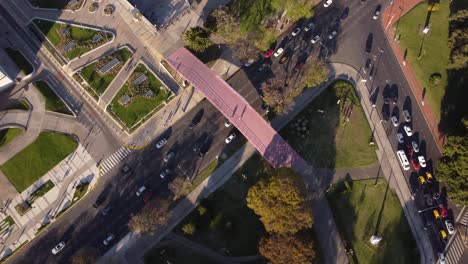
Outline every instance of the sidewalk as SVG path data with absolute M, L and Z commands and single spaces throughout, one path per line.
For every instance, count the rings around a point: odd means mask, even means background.
M 423 100 L 423 89 L 419 83 L 411 66 L 404 58 L 404 52 L 401 48 L 396 40 L 396 33 L 394 27 L 395 22 L 397 21 L 423 0 L 395 0 L 393 5 L 388 6 L 383 13 L 381 23 L 388 41 L 396 57 L 414 95 L 417 100 Z M 446 137 L 439 131 L 438 127 L 439 121 L 428 104 L 421 105 L 421 103 L 417 103 L 420 108 L 440 151 L 442 150 L 443 146 L 446 142 Z

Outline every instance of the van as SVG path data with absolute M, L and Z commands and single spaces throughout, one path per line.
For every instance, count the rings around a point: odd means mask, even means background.
M 139 188 L 136 193 L 137 196 L 141 196 L 144 192 L 146 189 L 146 188 L 147 187 L 143 186 Z
M 398 152 L 397 150 L 397 156 L 404 170 L 408 170 L 410 169 L 410 165 L 405 153 L 404 152 L 403 150 L 399 150 Z

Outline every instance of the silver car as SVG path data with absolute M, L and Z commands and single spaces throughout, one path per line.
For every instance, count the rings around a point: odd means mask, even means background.
M 163 162 L 168 162 L 173 156 L 174 158 L 175 153 L 171 151 L 172 152 L 167 153 L 163 160 L 165 161 Z
M 396 127 L 398 126 L 398 118 L 396 116 L 392 116 L 391 119 L 393 126 Z
M 55 246 L 52 250 L 52 252 L 54 255 L 61 251 L 65 246 L 66 245 L 65 242 L 61 241 L 63 242 L 61 242 Z
M 413 149 L 416 153 L 420 151 L 418 150 L 420 150 L 417 142 L 415 141 L 413 141 L 411 142 Z
M 337 33 L 338 32 L 334 31 L 330 33 L 328 37 L 331 41 L 337 34 Z
M 105 239 L 104 239 L 102 243 L 105 245 L 107 245 L 114 239 L 114 235 L 110 233 L 109 233 Z

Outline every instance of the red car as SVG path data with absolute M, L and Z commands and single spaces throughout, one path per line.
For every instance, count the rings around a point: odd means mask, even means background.
M 272 57 L 271 56 L 274 52 L 274 50 L 273 49 L 269 49 L 264 55 L 265 59 L 266 58 Z
M 446 208 L 442 205 L 439 205 L 439 209 L 440 215 L 444 218 L 448 217 L 448 213 Z
M 419 170 L 420 169 L 420 165 L 415 160 L 411 158 L 410 161 L 411 159 L 411 163 L 415 170 Z

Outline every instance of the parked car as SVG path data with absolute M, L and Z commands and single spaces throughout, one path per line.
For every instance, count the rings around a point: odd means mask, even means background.
M 411 163 L 413 167 L 415 170 L 419 170 L 421 168 L 419 164 L 412 158 L 411 159 Z
M 167 139 L 166 138 L 162 138 L 156 145 L 157 150 L 158 149 L 165 145 L 167 143 Z
M 244 66 L 247 67 L 251 66 L 255 61 L 255 60 L 251 58 L 247 60 L 248 61 L 244 63 Z
M 258 69 L 259 72 L 263 72 L 265 69 L 269 67 L 269 65 L 265 63 L 263 63 Z
M 394 114 L 391 118 L 391 121 L 394 127 L 397 127 L 399 123 L 398 124 L 398 119 Z
M 445 231 L 446 230 L 440 229 L 439 234 L 440 234 L 440 238 L 444 241 L 448 240 L 447 239 L 447 235 Z
M 430 183 L 433 179 L 433 177 L 431 173 L 430 172 L 426 172 L 426 177 Z M 433 196 L 437 198 L 435 199 L 439 199 L 439 194 L 437 193 Z
M 414 151 L 414 152 L 418 153 L 420 151 L 418 143 L 416 141 L 412 141 L 411 144 Z
M 411 127 L 407 125 L 404 126 L 404 130 L 409 138 L 410 137 L 414 134 L 413 133 Z
M 445 256 L 443 252 L 439 252 L 438 255 L 439 264 L 446 264 Z
M 63 250 L 63 249 L 65 246 L 66 245 L 65 242 L 61 241 L 63 242 L 61 242 L 55 246 L 52 250 L 52 254 L 56 255 L 56 254 L 62 250 Z
M 337 34 L 337 33 L 338 32 L 334 31 L 330 33 L 328 37 L 330 39 L 328 40 L 332 40 Z
M 324 7 L 329 7 L 331 5 L 333 1 L 332 0 L 328 0 L 324 3 Z
M 274 51 L 273 49 L 271 49 L 267 50 L 264 54 L 264 58 L 268 58 L 272 56 L 271 55 L 275 52 Z
M 110 212 L 112 208 L 111 206 L 108 206 L 102 210 L 101 214 L 104 216 L 108 215 Z
M 231 123 L 228 119 L 227 122 L 226 120 L 224 124 L 225 126 L 226 127 L 230 127 L 231 125 Z
M 340 21 L 344 21 L 348 16 L 349 14 L 349 7 L 346 7 L 343 11 L 340 17 Z
M 316 35 L 311 39 L 311 43 L 314 44 L 320 40 L 320 35 L 316 34 L 318 35 Z
M 380 15 L 381 9 L 381 5 L 378 5 L 376 8 L 375 12 L 374 13 L 373 18 L 374 20 L 378 19 L 378 18 Z
M 234 133 L 230 134 L 225 140 L 225 143 L 228 144 L 231 142 L 232 142 L 232 140 L 236 138 L 236 134 Z
M 404 143 L 404 137 L 402 133 L 397 133 L 397 138 L 399 143 L 402 144 Z
M 453 225 L 451 221 L 450 220 L 446 220 L 445 223 L 448 233 L 451 235 L 455 233 L 455 230 Z
M 420 155 L 419 157 L 418 155 L 418 160 L 421 167 L 425 168 L 426 166 L 426 162 L 424 156 Z
M 170 173 L 170 170 L 166 168 L 167 169 L 163 169 L 160 174 L 160 178 L 163 179 Z
M 425 176 L 419 176 L 418 179 L 420 185 L 424 185 L 426 182 L 425 178 L 423 177 Z
M 411 122 L 411 116 L 408 110 L 404 110 L 403 109 L 402 114 L 404 118 L 405 122 Z
M 136 192 L 136 195 L 139 196 L 140 196 L 145 192 L 146 188 L 145 186 L 141 186 Z
M 438 211 L 439 210 L 433 210 L 434 219 L 437 220 L 441 219 L 440 218 L 440 215 Z
M 297 36 L 301 31 L 301 30 L 299 27 L 297 28 L 292 32 L 292 36 Z
M 447 218 L 448 217 L 448 213 L 446 208 L 441 203 L 439 206 L 439 211 L 440 215 L 444 218 Z
M 281 47 L 279 48 L 278 48 L 274 54 L 274 57 L 278 57 L 279 56 L 283 53 L 284 49 Z
M 103 241 L 102 243 L 105 245 L 107 245 L 114 239 L 114 235 L 110 233 L 109 233 Z
M 290 58 L 288 56 L 284 55 L 285 56 L 281 57 L 280 61 L 279 59 L 279 64 L 283 64 Z
M 384 96 L 384 104 L 389 104 L 390 102 L 390 98 L 386 96 Z
M 304 31 L 307 32 L 313 28 L 314 26 L 314 25 L 312 22 L 308 24 L 304 27 Z
M 169 151 L 171 152 L 167 153 L 163 160 L 165 161 L 163 162 L 168 162 L 173 156 L 174 158 L 175 153 L 173 151 Z

